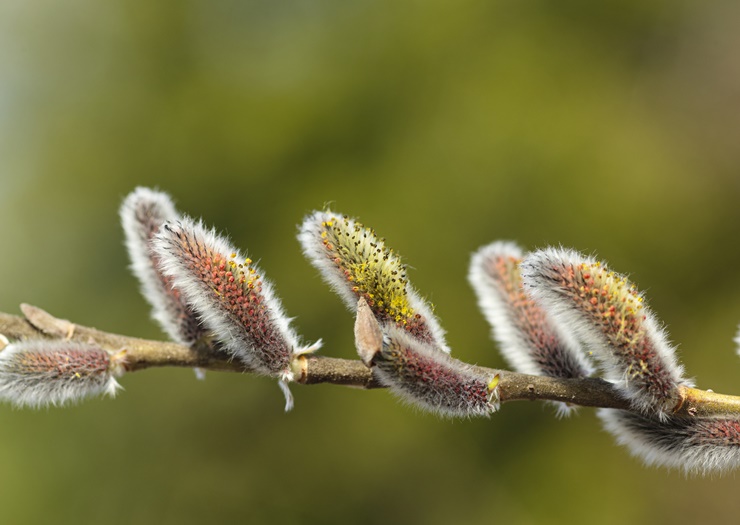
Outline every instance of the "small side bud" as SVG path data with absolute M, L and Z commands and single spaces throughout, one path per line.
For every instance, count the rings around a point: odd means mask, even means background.
M 525 287 L 555 321 L 568 328 L 592 351 L 605 375 L 638 410 L 646 414 L 656 414 L 659 418 L 667 417 L 680 400 L 679 386 L 690 384 L 683 376 L 683 369 L 678 363 L 675 350 L 669 343 L 657 320 L 644 304 L 643 298 L 626 278 L 610 270 L 603 264 L 573 251 L 551 248 L 529 254 L 521 264 L 522 279 Z
M 355 343 L 358 354 L 365 365 L 370 367 L 373 359 L 376 354 L 382 351 L 383 343 L 383 335 L 379 324 L 365 299 L 361 297 L 358 302 L 356 321 L 354 327 Z
M 444 333 L 430 307 L 410 285 L 406 273 L 406 267 L 395 252 L 386 246 L 384 240 L 377 237 L 374 231 L 355 220 L 326 210 L 315 212 L 305 218 L 298 235 L 306 257 L 321 273 L 325 281 L 342 297 L 349 308 L 354 310 L 360 297 L 364 298 L 378 321 L 383 325 L 391 324 L 403 329 L 413 337 L 423 342 L 432 344 L 449 353 L 444 337 Z
M 386 335 L 382 350 L 373 360 L 373 369 L 378 380 L 406 402 L 443 416 L 454 417 L 488 416 L 498 409 L 498 376 L 483 372 L 476 368 L 459 361 L 434 347 L 419 341 L 395 326 Z
M 67 320 L 57 318 L 40 308 L 25 303 L 21 303 L 20 308 L 27 321 L 41 332 L 56 338 L 70 339 L 74 335 L 75 327 L 74 323 Z
M 699 474 L 704 475 L 728 471 L 740 467 L 740 419 L 724 418 L 685 418 L 671 417 L 660 420 L 655 418 L 621 410 L 607 409 L 599 409 L 598 414 L 606 430 L 616 437 L 618 443 L 627 447 L 632 455 L 642 459 L 646 466 L 659 466 L 683 470 L 686 474 Z
M 52 405 L 66 405 L 91 397 L 103 394 L 115 395 L 119 387 L 114 377 L 121 375 L 124 371 L 125 352 L 112 354 L 95 345 L 85 344 L 68 341 L 57 341 L 38 340 L 9 344 L 0 354 L 0 398 L 19 407 L 38 407 Z

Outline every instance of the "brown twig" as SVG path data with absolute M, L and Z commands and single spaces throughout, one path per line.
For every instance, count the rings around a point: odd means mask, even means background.
M 24 304 L 20 307 L 25 317 L 0 313 L 0 333 L 11 340 L 46 339 L 67 339 L 85 342 L 92 341 L 110 351 L 126 350 L 126 371 L 132 372 L 155 367 L 195 367 L 215 371 L 250 372 L 243 364 L 210 347 L 190 348 L 173 343 L 148 340 L 108 333 L 57 318 L 37 307 Z M 564 402 L 574 405 L 631 410 L 629 404 L 610 383 L 598 378 L 564 379 L 529 375 L 503 370 L 484 369 L 490 373 L 499 375 L 499 402 L 522 400 L 547 400 Z M 296 382 L 305 385 L 327 383 L 367 389 L 382 387 L 362 361 L 311 355 L 298 357 L 300 373 Z M 673 414 L 683 417 L 712 416 L 738 417 L 740 413 L 740 398 L 682 386 L 682 397 Z

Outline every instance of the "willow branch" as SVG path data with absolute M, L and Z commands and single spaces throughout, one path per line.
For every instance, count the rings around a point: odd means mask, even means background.
M 93 341 L 104 349 L 112 351 L 126 350 L 125 369 L 130 372 L 159 367 L 196 367 L 212 371 L 251 372 L 241 362 L 231 359 L 223 353 L 206 346 L 191 348 L 173 343 L 149 340 L 109 333 L 57 318 L 37 307 L 24 304 L 20 306 L 24 316 L 18 316 L 0 312 L 0 333 L 10 340 L 51 339 L 65 339 L 83 342 Z M 610 383 L 598 378 L 564 379 L 523 374 L 509 371 L 484 368 L 486 372 L 499 375 L 499 399 L 501 403 L 518 400 L 543 400 L 560 401 L 574 405 L 631 410 L 630 406 Z M 367 389 L 382 388 L 368 368 L 360 361 L 313 355 L 299 356 L 301 373 L 295 382 L 307 385 L 326 383 Z M 674 411 L 675 415 L 685 417 L 708 416 L 725 416 L 736 417 L 740 415 L 740 397 L 727 395 L 681 386 L 681 399 Z

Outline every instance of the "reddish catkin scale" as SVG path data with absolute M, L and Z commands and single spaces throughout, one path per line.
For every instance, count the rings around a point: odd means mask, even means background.
M 528 255 L 520 265 L 524 286 L 555 321 L 572 330 L 594 355 L 608 380 L 612 381 L 637 409 L 647 414 L 655 414 L 659 417 L 666 417 L 679 402 L 679 386 L 687 384 L 673 348 L 653 315 L 643 303 L 643 298 L 624 277 L 609 270 L 602 264 L 573 251 L 551 248 Z
M 55 341 L 40 340 L 14 343 L 7 346 L 0 353 L 0 398 L 20 407 L 38 407 L 50 405 L 64 405 L 105 393 L 113 396 L 119 387 L 115 377 L 123 373 L 124 367 L 125 352 L 112 354 L 93 344 L 84 344 L 68 341 Z

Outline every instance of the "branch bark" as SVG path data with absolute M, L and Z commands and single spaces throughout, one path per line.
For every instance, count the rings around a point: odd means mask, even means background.
M 142 339 L 105 332 L 57 318 L 37 307 L 22 304 L 23 317 L 0 312 L 0 333 L 10 340 L 49 339 L 68 339 L 83 342 L 94 342 L 109 351 L 126 351 L 125 369 L 130 372 L 159 367 L 179 367 L 200 368 L 213 371 L 252 372 L 241 363 L 209 347 L 190 348 L 173 343 Z M 498 400 L 502 403 L 519 400 L 547 400 L 564 402 L 574 405 L 632 410 L 629 404 L 610 383 L 598 378 L 566 379 L 528 375 L 509 371 L 485 368 L 487 372 L 499 375 Z M 384 388 L 362 361 L 327 357 L 319 355 L 299 356 L 300 374 L 296 383 L 307 385 L 326 383 L 367 389 Z M 740 416 L 740 398 L 683 386 L 680 400 L 673 413 L 681 417 L 713 416 L 736 417 Z

